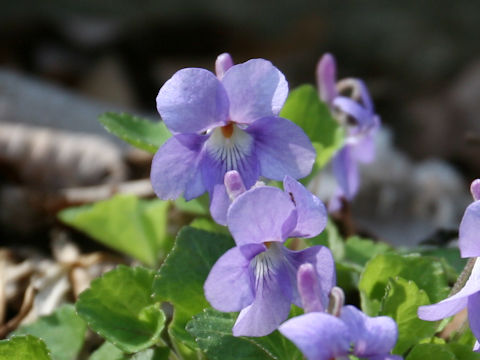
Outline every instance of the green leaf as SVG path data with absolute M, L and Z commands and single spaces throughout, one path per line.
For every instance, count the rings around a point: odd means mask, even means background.
M 317 156 L 316 164 L 319 170 L 329 161 L 334 154 L 343 144 L 344 133 L 342 128 L 332 116 L 328 107 L 325 103 L 320 100 L 316 89 L 311 85 L 302 85 L 291 91 L 280 114 L 281 117 L 291 120 L 302 128 L 309 137 L 317 151 Z
M 460 257 L 460 252 L 458 248 L 428 248 L 426 249 L 418 249 L 418 252 L 422 254 L 422 255 L 435 257 L 445 259 L 449 265 L 454 268 L 457 276 L 461 273 L 467 263 L 468 259 Z
M 449 343 L 447 346 L 451 352 L 455 355 L 456 359 L 461 360 L 479 360 L 480 358 L 480 353 L 474 352 L 472 351 L 472 347 L 456 343 Z
M 114 345 L 106 341 L 89 357 L 89 360 L 128 360 L 128 358 L 126 354 L 121 350 Z
M 164 122 L 154 122 L 124 113 L 119 114 L 117 113 L 108 112 L 100 115 L 99 120 L 106 130 L 132 145 L 140 149 L 147 151 L 154 154 L 157 150 L 171 135 Z
M 220 225 L 216 223 L 212 220 L 207 218 L 196 218 L 188 225 L 191 227 L 202 230 L 210 232 L 223 234 L 228 235 L 230 234 L 227 227 Z
M 412 346 L 416 344 L 423 339 L 431 337 L 435 334 L 438 325 L 436 322 L 424 321 L 418 318 L 417 313 L 418 306 L 429 304 L 429 298 L 425 292 L 419 289 L 413 281 L 408 281 L 402 278 L 389 279 L 385 297 L 382 302 L 382 307 L 380 314 L 392 317 L 398 323 L 399 337 L 393 352 L 397 354 L 402 354 Z
M 344 241 L 339 232 L 335 224 L 329 219 L 328 219 L 326 227 L 324 231 L 317 236 L 309 239 L 305 239 L 305 242 L 310 246 L 321 245 L 329 247 L 334 257 L 335 261 L 339 261 L 345 258 L 345 245 Z
M 456 333 L 455 334 L 454 332 L 453 337 L 456 343 L 460 344 L 465 345 L 469 348 L 472 349 L 476 341 L 477 341 L 471 330 L 469 326 L 465 326 L 459 330 L 461 331 Z
M 194 317 L 187 325 L 187 331 L 193 335 L 201 350 L 205 352 L 208 358 L 212 360 L 225 360 L 248 359 L 253 360 L 270 359 L 287 360 L 302 359 L 301 355 L 294 345 L 285 338 L 277 331 L 267 336 L 259 338 L 239 337 L 232 336 L 232 328 L 235 322 L 237 315 L 233 313 L 222 313 L 211 308 L 207 308 L 201 313 Z
M 450 351 L 446 345 L 434 344 L 420 344 L 415 346 L 409 354 L 405 360 L 457 360 L 456 356 Z
M 41 317 L 32 324 L 22 326 L 13 333 L 15 335 L 33 335 L 43 340 L 50 350 L 52 359 L 57 360 L 71 360 L 75 359 L 82 348 L 84 341 L 86 330 L 86 324 L 76 313 L 73 305 L 64 305 L 56 310 L 52 315 Z
M 162 347 L 161 348 L 157 347 L 156 348 L 150 349 L 145 350 L 136 354 L 131 357 L 131 360 L 167 360 L 169 356 L 170 352 L 168 348 Z
M 385 243 L 381 242 L 375 242 L 369 239 L 364 239 L 357 236 L 354 236 L 347 239 L 345 246 L 345 260 L 359 265 L 363 267 L 368 261 L 377 255 L 385 253 L 392 250 L 390 246 Z
M 416 254 L 408 255 L 401 255 L 391 253 L 378 255 L 368 262 L 364 270 L 361 275 L 359 286 L 363 311 L 371 316 L 375 316 L 378 312 L 380 308 L 380 302 L 385 294 L 385 290 L 387 283 L 390 278 L 401 277 L 405 279 L 414 281 L 418 288 L 424 290 L 427 294 L 431 302 L 437 302 L 445 298 L 449 294 L 448 279 L 443 264 L 435 258 L 422 256 Z
M 150 266 L 155 266 L 160 258 L 171 248 L 171 242 L 167 233 L 167 215 L 169 203 L 161 200 L 141 200 L 133 195 L 117 195 L 110 199 L 98 202 L 92 205 L 88 205 L 66 209 L 59 213 L 59 218 L 65 223 L 87 234 L 101 243 L 131 256 Z
M 187 201 L 182 197 L 177 198 L 174 202 L 175 207 L 179 210 L 183 212 L 188 213 L 195 215 L 209 215 L 209 201 L 208 194 L 205 194 L 200 197 Z
M 91 283 L 91 287 L 81 294 L 76 304 L 76 308 L 80 316 L 87 321 L 90 328 L 122 350 L 128 353 L 136 352 L 147 348 L 156 343 L 164 326 L 165 318 L 164 314 L 160 308 L 160 304 L 152 300 L 151 291 L 155 275 L 154 271 L 139 267 L 133 268 L 121 265 L 115 269 L 105 274 Z
M 174 306 L 174 316 L 168 331 L 171 336 L 183 342 L 193 349 L 197 347 L 193 339 L 185 330 L 185 326 L 190 319 L 209 305 L 204 296 L 203 285 L 212 267 L 219 257 L 235 245 L 232 238 L 220 234 L 212 233 L 189 227 L 185 227 L 178 234 L 174 247 L 159 271 L 154 283 L 154 293 L 157 300 L 171 302 Z
M 353 292 L 357 293 L 357 288 L 361 272 L 361 269 L 357 266 L 341 261 L 336 261 L 335 265 L 336 269 L 337 286 L 343 289 L 346 293 Z
M 25 336 L 15 336 L 7 340 L 0 340 L 0 360 L 51 360 L 47 347 L 43 341 L 31 335 Z

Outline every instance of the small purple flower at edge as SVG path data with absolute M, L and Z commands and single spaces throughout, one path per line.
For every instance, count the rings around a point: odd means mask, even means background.
M 264 336 L 275 330 L 288 316 L 292 303 L 301 306 L 296 283 L 296 273 L 299 266 L 304 263 L 311 263 L 316 269 L 321 280 L 320 285 L 322 293 L 328 294 L 335 281 L 334 261 L 329 249 L 322 246 L 315 246 L 299 251 L 288 250 L 283 244 L 288 237 L 313 237 L 320 233 L 326 225 L 326 210 L 322 202 L 291 177 L 284 177 L 284 191 L 274 187 L 267 186 L 255 187 L 239 195 L 228 208 L 227 225 L 237 245 L 225 253 L 213 266 L 204 285 L 205 295 L 210 304 L 219 311 L 228 312 L 241 311 L 232 330 L 235 336 Z
M 316 272 L 311 264 L 303 264 L 299 269 L 297 275 L 298 289 L 306 314 L 289 319 L 279 327 L 279 331 L 296 345 L 309 360 L 349 359 L 348 355 L 352 354 L 363 359 L 376 360 L 400 360 L 401 356 L 389 354 L 397 340 L 398 334 L 397 325 L 391 318 L 384 316 L 370 318 L 352 305 L 343 306 L 344 297 L 341 288 L 333 287 L 330 294 L 330 301 L 319 289 L 319 280 L 316 276 Z
M 477 258 L 469 278 L 462 289 L 457 293 L 450 297 L 432 305 L 420 306 L 418 310 L 418 315 L 421 320 L 435 321 L 452 316 L 467 307 L 469 324 L 472 331 L 477 340 L 474 351 L 480 352 L 478 345 L 480 337 L 480 263 Z M 461 222 L 459 229 L 459 246 L 462 257 L 480 257 L 480 179 L 476 179 L 471 186 L 471 192 L 475 201 L 467 207 Z
M 223 181 L 225 172 L 237 169 L 247 188 L 251 188 L 260 176 L 275 180 L 282 180 L 287 175 L 297 179 L 309 175 L 315 159 L 315 150 L 303 130 L 292 122 L 277 116 L 288 94 L 288 85 L 283 74 L 266 59 L 254 59 L 235 66 L 229 54 L 221 54 L 216 61 L 217 76 L 205 69 L 188 68 L 178 71 L 161 88 L 157 97 L 157 108 L 165 124 L 174 135 L 157 152 L 152 162 L 151 181 L 156 194 L 163 199 L 173 199 L 183 194 L 186 200 L 195 198 L 207 191 L 213 200 L 218 197 L 222 203 L 228 200 Z M 226 219 L 224 214 L 218 221 L 224 224 Z
M 338 151 L 332 162 L 333 171 L 338 184 L 336 192 L 330 202 L 329 207 L 332 212 L 341 209 L 341 199 L 352 200 L 358 191 L 359 185 L 358 162 L 367 163 L 373 161 L 375 150 L 373 137 L 380 125 L 380 118 L 375 114 L 372 100 L 364 83 L 360 79 L 348 78 L 336 82 L 336 65 L 334 57 L 327 53 L 320 60 L 317 66 L 317 85 L 320 97 L 330 108 L 335 117 L 346 127 L 347 135 L 344 147 Z M 341 93 L 351 89 L 352 93 L 349 98 Z

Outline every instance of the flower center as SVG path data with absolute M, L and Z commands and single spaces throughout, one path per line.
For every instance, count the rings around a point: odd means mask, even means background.
M 277 273 L 277 270 L 284 260 L 282 249 L 283 245 L 275 241 L 263 243 L 267 246 L 267 250 L 260 253 L 253 258 L 250 264 L 251 268 L 253 271 L 255 282 L 255 286 L 257 289 L 259 285 L 262 284 L 265 279 L 269 278 Z
M 232 137 L 234 130 L 234 126 L 232 122 L 229 122 L 227 125 L 223 126 L 220 128 L 223 135 L 227 139 Z
M 252 154 L 254 138 L 248 133 L 233 123 L 230 123 L 224 126 L 216 128 L 212 131 L 206 144 L 206 148 L 208 152 L 216 161 L 220 162 L 222 171 L 226 172 L 232 170 L 243 171 L 247 165 L 246 158 Z

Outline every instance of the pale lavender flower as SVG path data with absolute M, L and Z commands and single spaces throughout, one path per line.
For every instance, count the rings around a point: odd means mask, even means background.
M 301 128 L 288 120 L 278 117 L 288 93 L 288 85 L 283 74 L 267 60 L 255 59 L 234 66 L 229 54 L 221 54 L 216 62 L 217 76 L 207 70 L 196 68 L 183 69 L 174 74 L 161 88 L 157 97 L 157 108 L 164 122 L 173 135 L 157 152 L 152 162 L 151 181 L 156 194 L 163 199 L 173 199 L 183 194 L 187 200 L 197 197 L 207 191 L 211 197 L 218 196 L 228 198 L 223 184 L 225 172 L 237 169 L 247 189 L 252 187 L 260 176 L 281 181 L 286 174 L 299 179 L 309 174 L 315 160 L 315 151 L 310 141 Z
M 285 192 L 275 187 L 265 186 L 253 188 L 238 196 L 229 207 L 227 218 L 227 224 L 237 246 L 229 250 L 215 263 L 204 285 L 205 295 L 210 304 L 218 310 L 226 312 L 241 311 L 232 330 L 235 336 L 264 336 L 275 330 L 288 316 L 292 303 L 301 306 L 296 283 L 297 268 L 304 263 L 311 263 L 317 271 L 321 291 L 328 294 L 335 281 L 334 261 L 328 247 L 316 246 L 299 251 L 291 251 L 282 244 L 289 237 L 313 237 L 320 233 L 326 225 L 326 211 L 324 205 L 298 182 L 288 176 L 284 181 Z
M 467 308 L 470 327 L 477 340 L 480 339 L 480 264 L 477 258 L 473 267 L 472 272 L 469 278 L 462 289 L 457 293 L 438 303 L 419 307 L 418 312 L 419 318 L 423 320 L 434 321 L 446 318 L 456 314 L 465 308 Z M 471 192 L 475 201 L 468 206 L 462 219 L 459 230 L 459 246 L 462 257 L 480 257 L 480 179 L 477 179 L 471 183 Z M 473 350 L 479 352 L 479 347 L 477 343 Z
M 333 171 L 338 184 L 337 189 L 329 205 L 331 211 L 337 211 L 341 206 L 341 198 L 351 201 L 358 191 L 359 183 L 358 163 L 368 163 L 373 161 L 375 152 L 374 135 L 380 125 L 380 118 L 375 113 L 372 100 L 364 83 L 360 79 L 349 78 L 338 81 L 336 79 L 336 65 L 334 57 L 327 53 L 320 60 L 317 66 L 317 85 L 320 97 L 330 108 L 335 117 L 344 125 L 347 134 L 344 146 L 337 153 L 332 161 Z M 350 97 L 342 94 L 347 90 L 351 91 Z
M 316 272 L 310 264 L 304 264 L 299 268 L 297 276 L 298 289 L 306 314 L 288 320 L 279 327 L 279 331 L 296 345 L 309 360 L 349 359 L 348 355 L 353 355 L 371 360 L 399 360 L 400 356 L 389 354 L 397 341 L 398 333 L 396 324 L 391 318 L 384 316 L 371 318 L 353 306 L 343 306 L 343 292 L 335 286 L 330 293 L 330 301 L 319 289 Z

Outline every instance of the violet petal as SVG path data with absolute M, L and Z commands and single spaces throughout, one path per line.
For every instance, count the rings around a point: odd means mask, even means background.
M 238 247 L 232 248 L 219 258 L 212 268 L 204 285 L 205 297 L 214 308 L 220 311 L 227 312 L 238 311 L 251 304 L 254 299 L 254 295 L 250 272 L 250 261 L 255 255 L 264 250 L 264 246 L 254 245 L 248 245 L 248 255 L 245 249 L 242 250 Z
M 472 196 L 476 202 L 477 201 L 480 200 L 480 179 L 475 179 L 471 184 L 470 189 Z
M 292 298 L 292 284 L 289 279 L 289 264 L 285 262 L 282 253 L 284 246 L 279 244 L 277 245 L 273 244 L 270 248 L 253 259 L 250 266 L 253 270 L 252 279 L 255 286 L 255 299 L 252 304 L 241 311 L 233 328 L 233 332 L 234 336 L 263 336 L 267 335 L 276 329 L 288 316 L 290 310 Z
M 366 128 L 370 127 L 374 125 L 374 114 L 367 110 L 354 100 L 347 97 L 341 96 L 337 96 L 333 102 L 334 107 L 339 109 L 343 112 L 351 116 L 357 121 L 360 128 Z
M 245 130 L 254 136 L 257 155 L 260 162 L 261 175 L 274 180 L 282 181 L 286 175 L 290 176 L 297 179 L 307 176 L 311 171 L 316 157 L 316 152 L 308 137 L 301 128 L 292 122 L 283 118 L 269 117 L 258 120 Z
M 350 145 L 346 145 L 340 150 L 337 153 L 332 161 L 333 172 L 343 196 L 349 201 L 353 199 L 357 192 L 359 187 L 359 177 L 357 163 L 353 157 L 352 151 L 355 149 Z
M 396 342 L 398 337 L 398 331 L 396 323 L 392 318 L 385 316 L 373 317 L 369 317 L 361 311 L 353 306 L 347 305 L 342 309 L 340 317 L 345 323 L 349 329 L 354 343 L 354 354 L 359 357 L 368 357 L 378 355 L 386 354 L 390 353 Z
M 459 246 L 462 257 L 476 257 L 480 256 L 480 201 L 476 201 L 469 205 L 466 210 L 462 219 L 459 229 Z
M 295 208 L 288 195 L 278 188 L 264 186 L 249 190 L 241 195 L 233 202 L 228 211 L 227 216 L 227 223 L 230 231 L 235 240 L 237 246 L 254 243 L 259 244 L 272 241 L 279 242 L 284 242 L 296 225 L 297 216 Z
M 163 85 L 158 94 L 157 99 L 157 109 L 166 125 L 171 131 L 181 133 L 197 133 L 203 131 L 225 124 L 228 118 L 228 111 L 229 105 L 227 93 L 218 79 L 210 72 L 204 69 L 194 68 L 187 68 L 178 71 Z
M 215 185 L 211 196 L 210 203 L 210 213 L 215 222 L 226 227 L 227 223 L 227 212 L 230 205 L 231 201 L 229 197 L 223 184 Z
M 327 214 L 325 206 L 318 197 L 315 196 L 306 189 L 302 184 L 287 175 L 283 181 L 284 191 L 289 194 L 297 209 L 297 224 L 292 234 L 289 235 L 292 237 L 301 237 L 308 238 L 316 236 L 324 230 L 327 222 Z
M 222 80 L 223 86 L 225 87 L 230 103 L 230 119 L 236 123 L 249 124 L 263 117 L 278 115 L 288 95 L 288 84 L 283 74 L 274 66 L 269 61 L 262 59 L 253 59 L 243 63 L 232 66 L 225 74 Z
M 329 53 L 325 53 L 322 57 L 318 62 L 316 70 L 317 86 L 319 93 L 320 99 L 331 106 L 333 100 L 338 94 L 336 88 L 336 63 L 334 57 Z
M 227 53 L 221 53 L 217 58 L 215 64 L 215 70 L 217 77 L 221 80 L 228 69 L 232 67 L 234 63 L 232 57 Z
M 314 312 L 326 312 L 326 307 L 322 299 L 322 294 L 320 290 L 319 281 L 317 276 L 315 267 L 309 263 L 305 263 L 300 266 L 297 273 L 297 284 L 299 295 L 300 295 L 301 303 L 305 313 Z
M 198 196 L 205 191 L 198 169 L 201 155 L 201 150 L 206 137 L 192 134 L 180 134 L 174 136 L 166 141 L 159 149 L 155 155 L 152 162 L 151 177 L 151 182 L 154 190 L 158 197 L 165 200 L 170 199 L 175 199 L 184 192 L 190 200 L 194 195 Z M 190 184 L 193 189 L 186 189 Z
M 279 331 L 296 345 L 309 360 L 328 360 L 338 357 L 348 355 L 350 344 L 350 330 L 344 322 L 338 318 L 326 313 L 312 312 L 288 320 L 279 327 Z
M 476 292 L 478 293 L 473 294 L 468 297 L 468 302 L 467 306 L 469 323 L 470 328 L 475 337 L 478 339 L 480 338 L 480 301 L 480 292 Z

